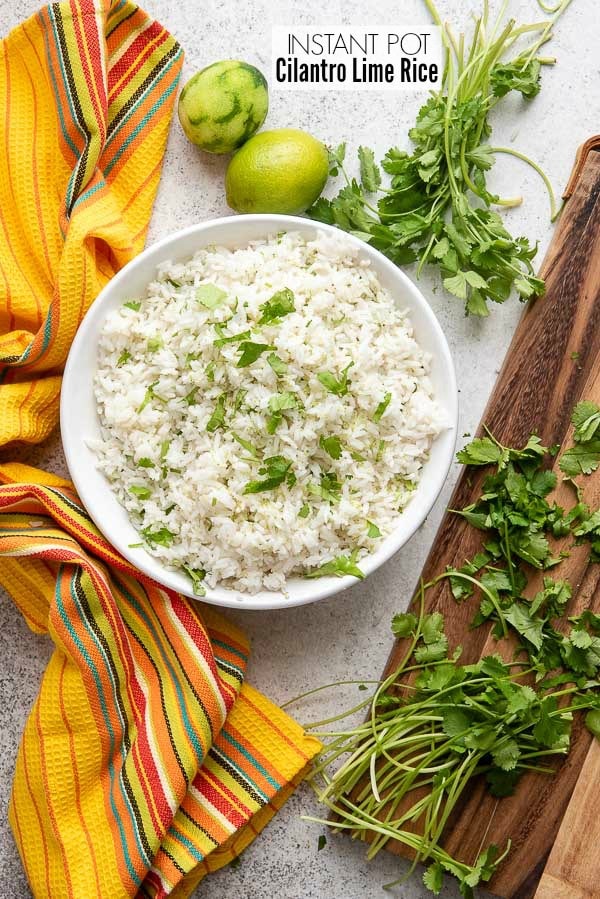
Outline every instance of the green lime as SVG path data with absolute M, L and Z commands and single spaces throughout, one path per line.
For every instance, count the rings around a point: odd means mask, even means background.
M 270 213 L 295 214 L 303 212 L 318 198 L 327 180 L 329 166 L 327 149 L 322 143 L 306 132 L 293 129 L 280 129 L 259 133 L 246 142 L 230 161 L 225 180 L 227 201 L 230 207 L 241 213 Z
M 230 153 L 240 146 L 262 125 L 268 110 L 268 85 L 262 73 L 254 66 L 238 60 L 225 60 L 208 66 L 191 77 L 184 87 L 179 98 L 178 111 L 181 124 L 188 138 L 205 151 L 216 154 Z

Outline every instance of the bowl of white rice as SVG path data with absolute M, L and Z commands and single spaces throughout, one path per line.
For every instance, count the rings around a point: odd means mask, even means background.
M 103 534 L 130 562 L 165 586 L 220 606 L 269 609 L 308 603 L 335 594 L 368 576 L 406 543 L 427 516 L 446 478 L 454 452 L 457 421 L 457 393 L 453 363 L 444 334 L 423 295 L 403 272 L 366 243 L 329 226 L 290 216 L 252 215 L 223 218 L 190 227 L 154 244 L 128 264 L 104 288 L 82 322 L 66 362 L 61 399 L 61 431 L 68 467 L 81 500 Z

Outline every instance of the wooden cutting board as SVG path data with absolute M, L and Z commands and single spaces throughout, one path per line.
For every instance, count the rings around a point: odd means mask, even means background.
M 582 146 L 568 190 L 568 199 L 541 270 L 546 283 L 546 296 L 527 309 L 516 331 L 483 420 L 498 440 L 506 445 L 521 445 L 535 431 L 546 446 L 568 442 L 570 435 L 570 412 L 582 397 L 600 402 L 600 136 Z M 599 834 L 600 800 L 600 753 L 590 748 L 591 736 L 579 721 L 573 728 L 572 749 L 567 759 L 557 764 L 555 777 L 530 773 L 523 778 L 515 795 L 498 802 L 477 782 L 449 823 L 444 842 L 445 849 L 467 862 L 474 863 L 483 842 L 504 846 L 509 836 L 513 843 L 510 856 L 489 886 L 498 896 L 525 899 L 534 895 L 568 806 L 570 812 L 537 895 L 539 899 L 580 899 L 600 895 L 600 847 L 597 842 L 584 855 L 585 839 L 574 835 L 574 826 L 579 824 L 585 811 L 589 828 L 593 819 Z M 474 608 L 472 601 L 456 605 L 445 580 L 427 593 L 427 610 L 443 612 L 450 645 L 463 645 L 462 661 L 471 662 L 499 648 L 485 627 L 469 630 Z M 449 566 L 460 566 L 480 548 L 480 534 L 459 517 L 446 512 L 421 576 L 426 582 Z M 560 572 L 574 584 L 573 612 L 590 605 L 600 611 L 600 565 L 588 566 L 586 547 L 573 551 Z M 462 508 L 476 498 L 484 474 L 465 469 L 451 499 L 450 508 Z M 586 499 L 600 505 L 600 471 L 586 481 Z M 404 655 L 405 643 L 396 642 L 384 673 L 392 672 Z M 557 499 L 573 504 L 564 486 L 557 487 Z M 407 855 L 406 847 L 394 842 L 389 849 Z M 535 590 L 535 575 L 530 586 Z

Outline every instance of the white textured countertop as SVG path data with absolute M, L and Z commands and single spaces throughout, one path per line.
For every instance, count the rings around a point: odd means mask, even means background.
M 345 679 L 378 677 L 392 644 L 388 625 L 393 613 L 405 607 L 434 536 L 457 473 L 454 469 L 432 514 L 409 545 L 363 584 L 318 605 L 271 612 L 229 612 L 254 641 L 249 680 L 278 703 L 319 684 Z M 402 874 L 404 864 L 386 852 L 367 864 L 364 846 L 341 836 L 329 836 L 326 848 L 316 853 L 320 828 L 298 820 L 301 813 L 319 813 L 308 788 L 302 787 L 243 856 L 239 867 L 224 869 L 203 882 L 196 895 L 214 899 L 365 899 L 389 895 L 380 886 Z M 595 0 L 573 0 L 548 51 L 558 58 L 558 66 L 544 71 L 542 92 L 525 110 L 517 98 L 504 103 L 504 114 L 493 119 L 497 143 L 514 144 L 541 163 L 560 193 L 570 171 L 577 146 L 600 129 L 600 20 Z M 268 0 L 200 2 L 196 0 L 149 0 L 144 6 L 174 33 L 187 52 L 182 84 L 196 69 L 222 58 L 244 58 L 269 74 L 270 25 L 298 24 L 333 27 L 350 24 L 393 27 L 416 16 L 424 17 L 422 0 L 370 3 L 358 0 L 330 4 L 324 19 L 320 0 L 306 0 L 300 7 Z M 0 595 L 0 899 L 20 899 L 30 894 L 5 817 L 17 745 L 51 649 L 49 640 L 31 634 L 8 597 Z M 417 93 L 365 93 L 272 92 L 267 127 L 302 127 L 329 144 L 347 140 L 350 159 L 359 143 L 372 145 L 378 158 L 392 145 L 407 146 L 407 131 L 424 96 Z M 522 308 L 515 300 L 494 309 L 488 321 L 465 320 L 460 303 L 440 290 L 438 279 L 426 273 L 420 284 L 444 328 L 456 363 L 461 405 L 459 434 L 475 431 Z M 180 227 L 227 213 L 223 188 L 226 159 L 203 155 L 187 142 L 174 118 L 149 237 L 150 242 Z M 548 201 L 537 175 L 516 161 L 503 157 L 491 182 L 503 195 L 523 194 L 524 204 L 506 215 L 511 230 L 540 240 L 539 262 L 551 236 Z M 296 712 L 301 722 L 337 713 L 356 697 L 355 687 L 344 694 L 334 691 L 318 701 L 306 701 Z M 0 35 L 37 10 L 38 0 L 6 0 L 0 7 Z M 28 461 L 60 471 L 65 469 L 58 436 L 27 454 Z M 481 3 L 439 0 L 439 7 L 460 29 Z M 535 0 L 513 0 L 509 7 L 519 21 L 534 21 L 541 16 Z M 418 872 L 392 894 L 410 899 L 427 896 Z M 442 891 L 445 897 L 459 896 L 452 887 Z

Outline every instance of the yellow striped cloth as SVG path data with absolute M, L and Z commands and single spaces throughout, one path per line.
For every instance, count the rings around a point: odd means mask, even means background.
M 85 311 L 114 272 L 143 248 L 159 176 L 182 60 L 181 48 L 168 32 L 129 0 L 73 0 L 48 6 L 17 28 L 0 43 L 0 107 L 3 125 L 0 152 L 0 288 L 3 298 L 0 326 L 0 444 L 16 440 L 34 443 L 45 439 L 57 422 L 60 376 L 72 340 Z
M 67 481 L 15 463 L 0 466 L 0 583 L 10 592 L 32 630 L 50 633 L 56 648 L 42 680 L 40 692 L 26 725 L 18 756 L 10 809 L 10 822 L 34 895 L 48 899 L 186 896 L 206 873 L 232 860 L 254 837 L 287 798 L 320 747 L 291 718 L 243 682 L 249 647 L 242 633 L 213 610 L 158 585 L 117 554 L 92 523 Z
M 0 465 L 0 583 L 12 596 L 32 630 L 50 634 L 56 646 L 25 729 L 17 761 L 10 811 L 11 826 L 34 895 L 43 899 L 187 896 L 206 873 L 228 862 L 250 842 L 290 793 L 320 746 L 279 709 L 243 682 L 249 647 L 242 633 L 207 607 L 158 586 L 119 556 L 93 525 L 68 482 L 16 463 Z M 43 441 L 56 423 L 62 366 L 81 318 L 105 282 L 143 246 L 158 181 L 181 64 L 181 50 L 169 33 L 128 0 L 72 0 L 46 7 L 0 42 L 0 106 L 4 122 L 0 159 L 0 444 Z

